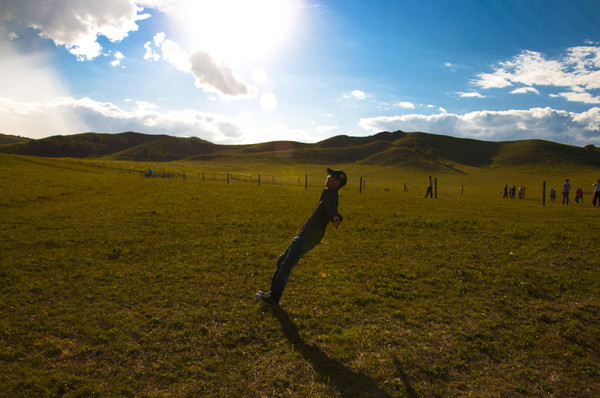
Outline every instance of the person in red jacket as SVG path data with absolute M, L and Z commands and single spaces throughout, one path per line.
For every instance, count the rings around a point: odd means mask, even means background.
M 578 204 L 580 201 L 582 205 L 583 203 L 583 191 L 579 186 L 576 191 L 576 196 L 575 200 Z

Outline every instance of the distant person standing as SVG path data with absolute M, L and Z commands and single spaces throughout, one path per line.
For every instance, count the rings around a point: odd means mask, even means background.
M 550 190 L 550 199 L 554 201 L 556 198 L 556 190 L 552 187 Z
M 503 200 L 504 199 L 508 198 L 508 190 L 509 192 L 508 184 L 505 184 L 503 196 Z
M 578 187 L 576 190 L 576 199 L 575 199 L 577 203 L 579 203 L 583 204 L 583 192 L 582 188 Z
M 569 202 L 569 195 L 571 187 L 571 183 L 570 185 L 568 177 L 563 184 L 562 187 L 563 200 L 562 203 L 563 206 L 566 205 L 568 206 Z
M 596 203 L 598 203 L 599 208 L 600 206 L 600 179 L 598 179 L 596 183 L 593 184 L 594 189 L 593 206 L 596 207 Z
M 428 185 L 428 186 L 425 197 L 426 199 L 428 196 L 429 195 L 432 199 L 433 197 L 433 181 L 432 176 L 429 176 Z

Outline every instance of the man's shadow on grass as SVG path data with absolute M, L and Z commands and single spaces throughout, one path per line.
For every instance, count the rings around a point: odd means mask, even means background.
M 356 372 L 340 362 L 330 358 L 316 346 L 307 344 L 299 334 L 298 328 L 292 321 L 284 310 L 279 307 L 273 307 L 273 313 L 280 323 L 282 330 L 292 347 L 300 353 L 305 359 L 309 361 L 314 369 L 323 379 L 328 381 L 341 396 L 346 397 L 390 397 L 387 393 L 379 388 L 375 381 L 368 376 L 364 374 Z
M 401 362 L 395 357 L 394 356 L 393 361 L 396 367 L 401 380 L 403 383 L 405 387 L 406 394 L 408 398 L 419 398 L 419 396 L 412 386 L 409 379 L 404 370 L 404 368 Z

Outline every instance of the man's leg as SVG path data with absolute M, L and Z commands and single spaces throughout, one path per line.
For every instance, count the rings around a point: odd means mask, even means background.
M 270 291 L 270 296 L 278 302 L 282 295 L 290 275 L 292 269 L 306 252 L 303 248 L 301 237 L 295 237 L 285 252 L 281 255 L 277 261 L 277 267 L 272 279 Z

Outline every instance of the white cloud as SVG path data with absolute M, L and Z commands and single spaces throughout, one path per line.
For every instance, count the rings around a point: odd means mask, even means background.
M 156 52 L 152 47 L 152 43 L 148 40 L 144 45 L 144 47 L 146 51 L 144 55 L 144 59 L 149 60 L 157 61 L 161 59 L 160 53 Z
M 117 51 L 114 55 L 114 60 L 110 62 L 112 66 L 117 66 L 121 64 L 121 62 L 125 57 L 121 52 Z
M 580 145 L 591 143 L 600 144 L 600 107 L 596 107 L 582 113 L 568 112 L 547 107 L 524 110 L 490 111 L 479 111 L 462 114 L 443 113 L 434 115 L 415 114 L 398 116 L 367 118 L 361 119 L 359 125 L 364 128 L 373 132 L 402 130 L 407 131 L 420 131 L 443 134 L 454 136 L 496 141 L 527 139 L 537 138 Z
M 415 109 L 415 105 L 412 103 L 407 101 L 403 101 L 396 104 L 398 106 L 402 108 L 409 109 Z
M 484 89 L 495 88 L 502 88 L 511 86 L 513 84 L 509 81 L 510 75 L 502 70 L 498 70 L 494 73 L 481 73 L 477 75 L 478 79 L 473 81 L 474 84 Z
M 90 131 L 101 133 L 113 133 L 127 131 L 136 131 L 152 134 L 167 134 L 175 136 L 196 136 L 215 143 L 230 144 L 252 143 L 278 140 L 282 137 L 292 140 L 313 142 L 316 137 L 299 130 L 294 130 L 265 118 L 259 118 L 250 114 L 243 114 L 234 119 L 221 114 L 204 112 L 191 109 L 173 110 L 163 110 L 153 103 L 141 101 L 125 101 L 133 107 L 126 109 L 109 102 L 99 102 L 86 97 L 82 98 L 61 97 L 46 101 L 18 101 L 0 97 L 0 133 L 20 135 L 35 138 L 41 138 L 53 135 L 62 135 Z
M 540 94 L 539 90 L 538 90 L 533 87 L 522 87 L 513 90 L 508 93 L 511 94 L 524 94 L 529 93 Z
M 565 98 L 569 101 L 580 102 L 591 104 L 600 104 L 600 97 L 596 96 L 592 96 L 589 92 L 581 92 L 573 91 L 571 92 L 564 92 L 558 93 L 558 96 Z
M 137 21 L 149 18 L 149 14 L 139 14 L 143 10 L 132 0 L 106 0 L 101 2 L 88 0 L 73 0 L 49 1 L 27 0 L 3 0 L 0 12 L 0 22 L 10 21 L 17 24 L 21 29 L 30 28 L 36 30 L 40 36 L 51 40 L 57 45 L 65 47 L 81 61 L 94 59 L 101 54 L 102 47 L 97 40 L 99 36 L 103 36 L 113 42 L 119 41 L 128 36 L 129 32 L 138 30 Z
M 349 94 L 352 96 L 356 98 L 356 99 L 363 100 L 367 97 L 366 96 L 365 92 L 364 92 L 360 90 L 354 90 Z
M 589 110 L 573 116 L 573 120 L 580 125 L 585 127 L 588 131 L 592 132 L 596 132 L 599 130 L 600 122 L 600 107 L 594 107 Z
M 458 95 L 462 98 L 484 98 L 486 97 L 477 92 L 457 92 Z
M 59 77 L 53 69 L 50 56 L 42 52 L 24 54 L 16 50 L 12 42 L 0 40 L 0 72 L 0 88 L 0 96 L 18 101 L 48 101 L 54 98 L 68 95 L 68 86 L 61 84 L 65 81 Z M 0 126 L 4 130 L 7 126 L 2 122 Z M 73 120 L 70 117 L 65 119 L 66 122 Z
M 173 65 L 179 70 L 187 73 L 191 73 L 191 63 L 189 59 L 189 54 L 184 51 L 180 48 L 178 44 L 173 41 L 169 40 L 165 40 L 161 42 L 160 47 L 162 58 Z
M 235 97 L 246 96 L 254 94 L 247 85 L 235 76 L 233 72 L 226 64 L 218 62 L 214 59 L 205 51 L 196 51 L 189 53 L 183 50 L 178 44 L 171 40 L 166 39 L 165 34 L 161 32 L 155 35 L 153 42 L 146 42 L 144 46 L 146 50 L 144 59 L 157 61 L 162 58 L 173 65 L 179 70 L 193 75 L 195 79 L 195 83 L 196 87 L 201 88 L 205 91 L 215 93 L 220 96 Z M 158 48 L 157 50 L 153 49 L 152 44 Z
M 2 129 L 1 133 L 25 136 L 33 138 L 38 138 L 60 134 L 67 131 L 76 131 L 83 132 L 88 131 L 88 125 L 72 107 L 59 106 L 60 100 L 56 100 L 56 102 L 21 102 L 5 98 L 0 98 L 0 125 Z
M 166 39 L 166 34 L 163 32 L 159 32 L 154 36 L 153 41 L 154 45 L 158 47 L 162 45 Z
M 518 88 L 510 93 L 539 92 L 534 86 L 540 86 L 562 88 L 569 88 L 572 92 L 560 95 L 568 100 L 592 104 L 598 104 L 598 98 L 589 92 L 600 88 L 600 47 L 596 44 L 569 48 L 564 55 L 555 59 L 548 59 L 544 54 L 533 51 L 524 51 L 507 61 L 500 62 L 494 67 L 494 73 L 480 73 L 472 83 L 484 89 L 509 87 L 515 85 L 524 85 L 526 88 Z M 582 93 L 576 96 L 572 93 Z
M 249 90 L 247 86 L 235 77 L 231 69 L 226 65 L 222 63 L 217 63 L 207 52 L 201 51 L 196 51 L 189 56 L 190 66 L 190 70 L 196 80 L 196 86 L 202 88 L 206 91 L 211 91 L 221 95 L 232 96 L 245 96 L 249 94 Z

